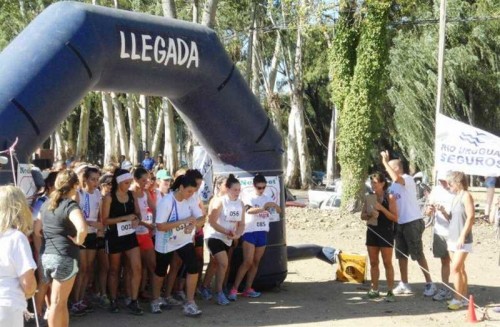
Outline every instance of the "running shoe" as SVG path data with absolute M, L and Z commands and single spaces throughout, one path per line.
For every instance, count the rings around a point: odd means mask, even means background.
M 86 312 L 79 304 L 79 302 L 76 302 L 72 304 L 69 311 L 70 315 L 74 317 L 78 317 L 82 316 L 86 314 Z
M 179 291 L 174 294 L 174 298 L 175 298 L 180 301 L 182 302 L 180 303 L 185 303 L 186 301 L 186 296 L 184 292 L 185 291 Z
M 165 303 L 171 306 L 178 306 L 183 304 L 183 302 L 178 300 L 171 296 L 169 296 L 165 298 Z
M 404 294 L 411 294 L 413 293 L 411 289 L 407 283 L 400 282 L 396 288 L 394 289 L 393 290 L 393 294 L 397 295 Z
M 452 295 L 451 291 L 442 288 L 440 289 L 439 289 L 437 293 L 433 296 L 433 300 L 436 301 L 441 301 L 450 300 L 452 299 Z
M 226 296 L 223 292 L 219 292 L 217 295 L 217 304 L 222 305 L 228 305 L 230 302 Z
M 84 310 L 87 312 L 85 313 L 90 313 L 94 312 L 94 309 L 91 303 L 85 300 L 82 300 L 78 302 L 80 307 Z
M 461 300 L 453 299 L 449 302 L 448 307 L 448 309 L 451 310 L 458 310 L 466 306 L 466 304 Z
M 385 301 L 388 302 L 395 302 L 395 297 L 392 291 L 390 290 L 389 290 L 386 295 L 385 297 Z
M 234 288 L 230 290 L 228 296 L 227 294 L 227 298 L 231 301 L 236 301 L 237 299 L 237 293 L 238 293 L 236 289 L 235 290 Z
M 104 308 L 104 309 L 109 308 L 110 304 L 110 301 L 108 297 L 104 294 L 105 295 L 100 296 L 98 302 L 99 307 Z
M 151 309 L 151 313 L 156 314 L 162 313 L 161 306 L 161 301 L 160 299 L 156 299 L 150 302 Z
M 143 312 L 142 307 L 141 309 L 137 300 L 131 300 L 131 302 L 127 306 L 128 312 L 134 315 L 143 315 Z
M 110 300 L 109 311 L 112 313 L 118 313 L 120 311 L 117 303 L 116 300 Z
M 257 298 L 261 296 L 261 292 L 258 292 L 256 291 L 252 288 L 247 288 L 242 294 L 243 297 L 252 298 Z
M 435 295 L 437 291 L 437 289 L 434 283 L 427 283 L 424 290 L 423 295 L 426 297 L 431 297 Z
M 199 288 L 199 293 L 203 300 L 207 300 L 207 301 L 212 299 L 213 297 L 213 296 L 210 289 L 202 286 L 202 287 Z
M 378 290 L 376 290 L 370 289 L 367 294 L 367 297 L 370 299 L 375 299 L 380 297 L 380 294 Z
M 160 305 L 161 309 L 168 310 L 172 309 L 172 305 L 168 304 L 165 298 L 161 297 L 158 298 Z
M 183 307 L 183 311 L 186 316 L 191 316 L 193 317 L 201 315 L 202 311 L 198 309 L 197 305 L 193 302 L 194 303 L 186 303 Z

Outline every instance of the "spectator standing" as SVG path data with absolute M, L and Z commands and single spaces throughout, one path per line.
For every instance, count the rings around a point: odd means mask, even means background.
M 148 171 L 152 171 L 155 165 L 155 160 L 151 157 L 150 156 L 150 152 L 148 151 L 145 152 L 145 157 L 143 161 L 142 162 L 142 166 Z

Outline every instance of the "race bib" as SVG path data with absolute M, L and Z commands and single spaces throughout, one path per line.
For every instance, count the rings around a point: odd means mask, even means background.
M 242 211 L 240 210 L 227 210 L 226 219 L 228 221 L 233 222 L 237 222 L 241 221 L 242 217 L 241 216 Z
M 172 233 L 170 235 L 168 239 L 168 247 L 170 248 L 174 248 L 179 247 L 183 245 L 192 241 L 192 235 L 193 233 L 186 234 L 184 229 L 188 226 L 186 224 L 182 224 L 171 230 Z
M 128 222 L 123 222 L 117 223 L 117 229 L 119 238 L 120 237 L 124 236 L 129 235 L 135 232 L 135 230 L 132 225 L 132 222 L 130 221 L 126 221 Z

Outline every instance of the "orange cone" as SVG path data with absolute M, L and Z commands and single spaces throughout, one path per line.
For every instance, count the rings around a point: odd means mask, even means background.
M 475 323 L 479 322 L 476 317 L 474 299 L 473 295 L 470 295 L 468 307 L 467 320 L 467 322 L 471 323 Z

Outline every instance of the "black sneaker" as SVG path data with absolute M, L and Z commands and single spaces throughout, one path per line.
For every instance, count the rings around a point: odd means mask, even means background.
M 112 313 L 118 313 L 120 311 L 117 304 L 116 300 L 110 300 L 109 311 Z
M 143 315 L 144 312 L 143 311 L 140 307 L 137 300 L 132 300 L 128 306 L 127 304 L 127 308 L 131 314 L 136 315 Z

